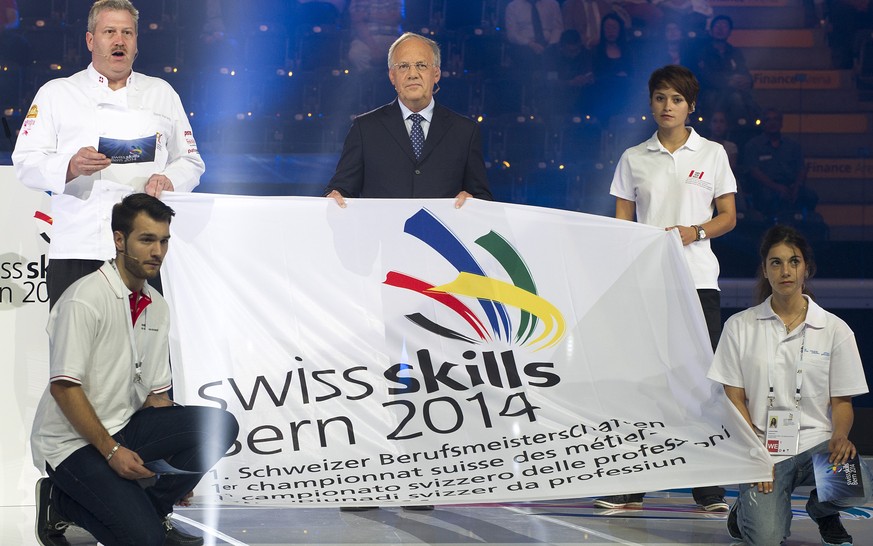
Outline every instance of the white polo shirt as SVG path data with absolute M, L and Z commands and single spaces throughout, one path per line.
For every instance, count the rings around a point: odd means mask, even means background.
M 127 194 L 143 190 L 148 178 L 155 173 L 164 174 L 172 181 L 175 191 L 190 192 L 196 187 L 205 168 L 198 151 L 187 115 L 178 96 L 166 81 L 136 73 L 131 74 L 125 87 L 114 91 L 108 87 L 108 80 L 90 65 L 87 69 L 68 77 L 49 81 L 38 91 L 22 126 L 12 157 L 18 181 L 35 190 L 50 192 L 53 222 L 52 240 L 48 254 L 51 259 L 109 259 L 115 255 L 111 229 L 111 208 Z M 90 176 L 80 176 L 65 184 L 68 163 L 81 147 L 92 146 L 98 150 L 100 137 L 129 140 L 158 135 L 154 161 L 112 165 Z
M 803 380 L 801 385 L 799 453 L 830 439 L 832 432 L 830 397 L 857 396 L 869 391 L 854 334 L 844 321 L 809 300 L 806 320 L 786 335 L 783 322 L 773 311 L 768 297 L 763 303 L 732 316 L 726 323 L 707 377 L 722 384 L 745 389 L 748 408 L 753 422 L 760 431 L 766 431 L 769 387 L 768 366 L 772 371 L 776 409 L 794 409 L 795 403 L 796 371 L 801 368 Z M 764 435 L 758 434 L 763 444 Z M 773 457 L 778 461 L 786 457 Z
M 80 384 L 101 422 L 110 434 L 114 434 L 124 427 L 135 412 L 141 408 L 148 394 L 167 392 L 171 386 L 168 343 L 169 325 L 169 307 L 159 293 L 146 285 L 143 290 L 152 300 L 132 326 L 129 298 L 131 292 L 124 284 L 113 264 L 107 261 L 99 270 L 79 280 L 68 288 L 51 311 L 47 328 L 50 344 L 50 382 L 65 381 Z M 88 443 L 71 425 L 46 387 L 38 406 L 31 436 L 34 465 L 43 472 L 47 461 L 54 469 L 72 453 Z M 135 354 L 141 359 L 142 382 L 135 382 Z M 131 333 L 136 345 L 131 344 Z
M 635 203 L 637 222 L 660 227 L 702 225 L 713 218 L 715 198 L 737 191 L 736 179 L 730 168 L 727 154 L 721 145 L 703 138 L 689 127 L 690 134 L 685 144 L 671 154 L 659 141 L 656 133 L 647 141 L 625 150 L 615 171 L 610 191 L 612 195 Z M 719 264 L 711 248 L 710 241 L 706 239 L 684 246 L 684 253 L 697 289 L 718 289 Z

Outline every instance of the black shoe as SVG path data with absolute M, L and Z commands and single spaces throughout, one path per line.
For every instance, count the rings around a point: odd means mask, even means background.
M 204 538 L 188 534 L 182 531 L 172 523 L 170 515 L 164 521 L 164 525 L 167 530 L 164 542 L 164 546 L 202 546 L 204 543 Z
M 359 512 L 379 509 L 379 506 L 348 506 L 344 507 L 340 507 L 340 512 Z
M 698 503 L 706 512 L 728 512 L 729 507 L 724 498 L 720 496 L 709 496 L 704 498 Z
M 36 484 L 35 492 L 36 508 L 37 512 L 35 526 L 35 532 L 38 543 L 42 546 L 69 546 L 69 543 L 63 534 L 72 523 L 63 520 L 62 516 L 56 511 L 51 502 L 53 484 L 49 478 L 40 478 Z
M 737 541 L 741 541 L 743 540 L 740 528 L 738 522 L 738 514 L 739 500 L 737 500 L 731 508 L 727 520 L 727 529 L 731 538 Z
M 643 505 L 643 500 L 644 494 L 633 494 L 629 495 L 619 495 L 597 498 L 594 502 L 594 506 L 601 508 L 641 508 Z
M 840 520 L 839 514 L 834 514 L 816 520 L 822 540 L 823 546 L 851 546 L 853 543 L 853 538 L 847 532 Z
M 402 507 L 403 510 L 414 511 L 430 511 L 434 510 L 434 505 L 407 505 Z

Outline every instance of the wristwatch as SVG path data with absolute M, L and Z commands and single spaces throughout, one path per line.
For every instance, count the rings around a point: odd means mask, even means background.
M 698 225 L 697 225 L 693 227 L 695 228 L 697 233 L 696 238 L 697 236 L 696 241 L 700 241 L 706 239 L 707 236 L 705 231 L 703 227 Z

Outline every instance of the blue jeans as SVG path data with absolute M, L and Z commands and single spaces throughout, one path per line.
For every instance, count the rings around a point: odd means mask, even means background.
M 124 446 L 136 452 L 146 462 L 164 459 L 176 468 L 198 473 L 181 475 L 163 475 L 145 488 L 140 482 L 126 479 L 116 474 L 99 451 L 92 444 L 81 448 L 69 456 L 55 469 L 47 466 L 48 475 L 56 487 L 52 500 L 56 512 L 85 529 L 104 545 L 162 546 L 166 532 L 162 522 L 178 501 L 195 487 L 205 473 L 227 452 L 238 434 L 238 424 L 234 416 L 224 410 L 195 406 L 174 406 L 145 409 L 137 412 L 126 426 L 113 437 Z
M 758 492 L 756 483 L 740 485 L 739 490 L 737 513 L 737 521 L 744 541 L 751 546 L 772 546 L 780 544 L 790 535 L 790 526 L 792 517 L 791 500 L 792 493 L 796 487 L 815 485 L 812 455 L 816 453 L 827 453 L 828 442 L 824 442 L 796 456 L 777 463 L 774 467 L 773 492 L 766 494 Z M 813 520 L 839 513 L 841 509 L 863 505 L 870 500 L 871 480 L 869 468 L 861 461 L 861 476 L 867 497 L 863 498 L 851 498 L 834 501 L 819 502 L 815 488 L 811 491 L 809 499 L 806 504 L 806 511 Z

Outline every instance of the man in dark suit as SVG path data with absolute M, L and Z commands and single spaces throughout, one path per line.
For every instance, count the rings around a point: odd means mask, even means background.
M 399 96 L 396 100 L 371 112 L 356 117 L 348 134 L 335 172 L 324 193 L 345 208 L 345 197 L 384 198 L 455 198 L 455 208 L 461 207 L 467 198 L 493 199 L 487 181 L 478 124 L 434 102 L 433 88 L 440 78 L 440 51 L 437 43 L 414 33 L 405 33 L 391 45 L 388 52 L 389 78 Z M 433 510 L 433 505 L 406 505 L 405 510 Z M 356 511 L 377 508 L 378 507 L 342 507 L 342 511 Z
M 488 186 L 478 124 L 433 101 L 433 88 L 440 78 L 440 52 L 438 43 L 413 33 L 405 33 L 393 43 L 388 52 L 389 78 L 399 96 L 389 104 L 355 118 L 347 137 L 336 170 L 325 191 L 325 196 L 334 198 L 343 208 L 347 197 L 394 198 L 456 198 L 456 207 L 460 207 L 468 197 L 491 200 L 492 196 Z

